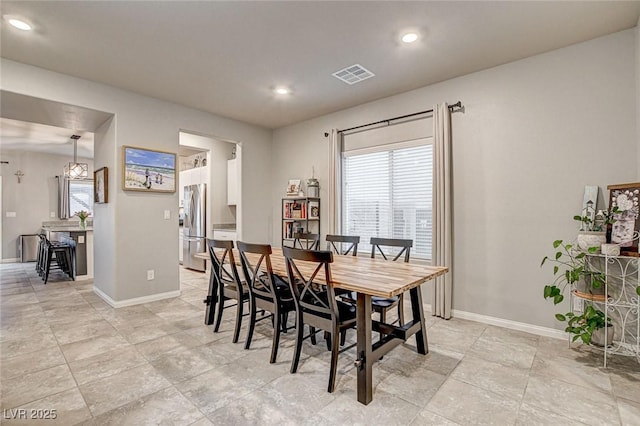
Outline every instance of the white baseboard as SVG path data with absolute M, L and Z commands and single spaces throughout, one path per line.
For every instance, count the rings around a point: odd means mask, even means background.
M 4 258 L 6 259 L 2 259 L 2 263 L 18 263 L 20 259 L 18 258 Z
M 453 309 L 452 312 L 452 317 L 473 321 L 519 331 L 521 331 L 536 335 L 559 339 L 565 340 L 569 339 L 567 333 L 561 330 L 524 323 L 475 313 L 458 310 Z M 425 311 L 431 313 L 431 304 L 422 304 Z
M 98 288 L 94 285 L 93 289 L 95 293 L 111 306 L 115 308 L 119 308 L 129 306 L 153 302 L 165 299 L 178 297 L 181 295 L 181 291 L 179 290 L 140 297 L 117 301 L 114 300 L 103 292 Z

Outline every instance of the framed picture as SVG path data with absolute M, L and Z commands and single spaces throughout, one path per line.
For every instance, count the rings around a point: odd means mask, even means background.
M 300 191 L 300 179 L 289 179 L 286 194 L 288 196 L 298 196 Z
M 94 171 L 94 203 L 108 203 L 108 167 L 104 167 Z
M 168 152 L 152 150 L 128 146 L 123 146 L 123 190 L 150 192 L 168 192 L 172 193 L 176 191 L 176 154 Z
M 638 237 L 640 230 L 640 209 L 639 205 L 640 195 L 640 182 L 634 183 L 615 185 L 609 185 L 608 188 L 610 192 L 609 209 L 612 210 L 617 207 L 618 213 L 613 216 L 616 221 L 611 225 L 611 243 L 620 245 L 622 254 L 631 254 L 638 255 Z

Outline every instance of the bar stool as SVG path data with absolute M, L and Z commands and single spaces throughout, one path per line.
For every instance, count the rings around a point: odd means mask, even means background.
M 48 281 L 49 276 L 51 269 L 57 269 L 62 271 L 75 281 L 75 244 L 60 242 L 53 242 L 48 240 L 45 235 L 40 235 L 41 240 L 39 245 L 38 258 L 36 268 L 43 280 L 45 285 Z M 52 260 L 56 261 L 52 268 Z

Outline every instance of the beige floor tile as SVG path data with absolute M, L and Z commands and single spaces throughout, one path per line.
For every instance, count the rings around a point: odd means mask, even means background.
M 470 354 L 465 356 L 460 363 L 452 373 L 451 376 L 457 380 L 470 384 L 509 398 L 513 398 L 519 400 L 523 397 L 529 376 L 529 370 L 520 368 L 507 366 L 478 358 Z
M 70 326 L 53 328 L 54 334 L 59 344 L 63 345 L 101 336 L 113 336 L 117 335 L 116 329 L 103 319 L 97 319 L 93 321 L 71 327 Z
M 187 348 L 175 350 L 168 354 L 150 361 L 150 364 L 161 374 L 172 383 L 179 383 L 210 370 L 215 366 L 208 362 L 205 357 L 201 356 L 199 353 Z
M 174 388 L 170 387 L 134 401 L 116 409 L 103 414 L 86 423 L 86 425 L 97 425 L 104 426 L 108 425 L 119 426 L 129 425 L 133 426 L 144 425 L 162 425 L 186 426 L 204 418 L 203 414 L 187 399 Z
M 1 408 L 14 408 L 39 399 L 67 390 L 76 388 L 76 384 L 67 365 L 65 364 L 8 379 L 3 379 L 1 383 Z
M 3 420 L 2 424 L 15 425 L 62 425 L 60 426 L 74 425 L 91 418 L 91 414 L 85 403 L 83 398 L 78 389 L 74 387 L 75 388 L 55 394 L 19 407 L 13 413 L 21 413 L 20 410 L 24 410 L 26 419 L 13 419 L 8 421 Z
M 107 377 L 142 365 L 148 365 L 148 361 L 132 346 L 130 345 L 111 350 L 86 358 L 69 363 L 69 366 L 78 384 L 83 384 Z
M 538 407 L 565 417 L 588 424 L 595 425 L 609 424 L 614 420 L 613 424 L 617 424 L 618 415 L 616 403 L 612 396 L 608 393 L 601 392 L 595 389 L 572 384 L 532 373 L 528 383 L 523 402 L 533 407 Z
M 209 415 L 233 401 L 238 399 L 256 390 L 262 384 L 247 380 L 242 382 L 233 377 L 229 376 L 224 369 L 214 369 L 207 372 L 175 385 L 178 390 L 202 411 L 205 415 Z
M 435 396 L 428 403 L 425 408 L 430 411 L 460 424 L 505 425 L 515 425 L 519 404 L 519 400 L 504 397 L 481 388 L 461 382 L 450 377 L 442 386 Z
M 619 412 L 621 420 L 621 424 L 624 425 L 635 426 L 640 425 L 640 404 L 632 401 L 622 399 L 618 399 Z
M 547 355 L 536 355 L 532 368 L 533 373 L 564 381 L 570 383 L 590 388 L 594 388 L 607 393 L 612 392 L 612 387 L 609 373 L 600 365 L 596 367 L 591 365 L 587 365 L 568 358 L 560 357 L 551 357 Z
M 15 356 L 11 358 L 5 359 L 0 363 L 0 375 L 3 381 L 16 377 L 23 376 L 29 373 L 46 369 L 52 367 L 65 364 L 66 361 L 62 353 L 57 345 L 51 345 L 51 346 L 31 353 Z
M 584 423 L 574 420 L 568 418 L 553 412 L 545 410 L 541 408 L 532 406 L 524 402 L 519 409 L 516 425 L 521 426 L 555 426 L 559 425 L 568 426 L 582 426 Z M 613 421 L 609 424 L 616 424 Z
M 91 357 L 105 352 L 111 350 L 128 346 L 130 345 L 123 337 L 118 334 L 113 335 L 103 335 L 63 345 L 60 346 L 63 353 L 68 362 L 72 362 Z
M 80 390 L 84 397 L 92 414 L 96 416 L 124 405 L 135 401 L 145 396 L 156 392 L 162 389 L 169 387 L 170 383 L 149 365 L 143 365 L 102 379 L 80 385 Z
M 155 359 L 165 355 L 172 351 L 181 350 L 187 348 L 192 348 L 200 345 L 200 342 L 195 338 L 183 332 L 181 332 L 163 336 L 155 339 L 142 342 L 135 345 L 136 349 L 146 358 L 149 360 Z

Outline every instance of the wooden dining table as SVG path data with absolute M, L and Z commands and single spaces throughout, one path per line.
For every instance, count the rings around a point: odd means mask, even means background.
M 428 344 L 420 285 L 448 272 L 448 267 L 426 265 L 417 263 L 392 262 L 379 258 L 344 256 L 334 255 L 331 267 L 332 284 L 335 288 L 351 291 L 357 294 L 356 330 L 357 334 L 356 348 L 357 352 L 355 364 L 357 369 L 357 400 L 365 405 L 371 403 L 373 396 L 372 365 L 392 349 L 403 343 L 412 335 L 416 335 L 416 348 L 419 354 L 428 354 Z M 400 295 L 408 291 L 410 295 L 412 314 L 405 324 L 394 325 L 377 321 L 372 318 L 371 297 L 376 296 L 388 298 Z M 287 277 L 286 261 L 281 249 L 273 248 L 271 261 L 274 273 L 283 277 Z M 372 331 L 381 333 L 382 338 L 374 343 L 372 339 Z M 296 266 L 303 272 L 304 262 L 296 262 Z M 209 258 L 207 253 L 199 253 L 196 257 Z M 235 257 L 237 261 L 241 258 L 237 253 Z

